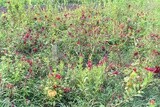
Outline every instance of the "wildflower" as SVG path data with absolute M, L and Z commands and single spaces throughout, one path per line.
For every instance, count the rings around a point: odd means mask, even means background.
M 47 94 L 49 98 L 50 97 L 54 97 L 58 94 L 57 93 L 55 90 L 48 90 Z
M 67 93 L 71 91 L 71 89 L 69 88 L 63 88 L 64 93 Z
M 53 87 L 54 89 L 59 88 L 61 88 L 61 86 L 57 85 L 53 85 Z
M 42 27 L 41 30 L 42 33 L 45 29 L 45 27 Z
M 82 13 L 81 20 L 85 20 L 86 18 L 87 17 L 83 14 Z
M 22 56 L 21 59 L 21 61 L 26 61 L 26 57 L 24 56 Z
M 127 89 L 132 87 L 133 85 L 134 84 L 130 81 L 129 80 L 126 84 Z
M 32 65 L 32 60 L 27 60 L 27 62 L 28 62 L 31 67 Z
M 90 59 L 87 64 L 88 69 L 90 70 L 92 67 L 92 61 Z
M 103 62 L 106 62 L 108 58 L 106 54 L 103 58 Z
M 12 106 L 10 107 L 15 107 L 14 103 L 12 101 Z
M 135 68 L 133 68 L 133 71 L 136 72 L 138 70 Z
M 140 53 L 136 52 L 135 51 L 134 56 L 138 56 L 138 54 Z
M 152 99 L 149 101 L 150 105 L 155 105 L 155 101 L 156 100 Z
M 77 41 L 77 45 L 80 45 L 80 41 Z
M 69 33 L 67 34 L 71 36 L 73 34 L 71 32 L 67 32 Z
M 29 73 L 32 73 L 32 68 L 29 68 L 28 72 L 29 70 Z
M 141 30 L 141 29 L 139 29 L 135 31 L 137 32 L 135 33 L 139 33 Z
M 38 49 L 37 48 L 33 48 L 33 52 L 37 52 Z
M 118 95 L 118 99 L 122 99 L 122 96 L 120 95 Z
M 105 52 L 105 47 L 104 46 L 101 47 L 103 52 L 104 50 Z
M 97 65 L 98 66 L 102 66 L 103 65 L 103 61 L 101 59 Z
M 151 67 L 153 68 L 150 67 L 146 67 L 145 69 L 150 72 L 155 73 L 160 73 L 160 67 L 158 66 L 154 67 L 155 68 Z
M 62 78 L 60 74 L 56 74 L 55 77 L 57 79 L 61 79 Z
M 6 83 L 6 88 L 11 89 L 15 86 L 14 85 L 10 83 L 8 83 L 7 85 Z
M 154 50 L 151 52 L 155 55 L 160 55 L 160 52 L 156 51 L 158 50 Z
M 29 32 L 28 34 L 27 32 L 24 38 L 29 38 L 30 36 Z
M 79 57 L 83 57 L 83 53 L 81 53 L 80 52 Z
M 54 71 L 53 70 L 52 66 L 49 66 L 50 71 Z
M 117 75 L 120 73 L 118 71 L 114 71 L 113 73 L 112 71 L 112 74 Z
M 26 44 L 27 42 L 26 38 L 25 40 L 24 38 L 23 43 Z
M 102 66 L 107 60 L 107 56 L 105 55 L 102 60 L 101 59 L 97 65 L 98 66 Z
M 109 69 L 110 69 L 114 70 L 116 67 L 116 65 L 112 63 L 110 64 L 109 65 Z

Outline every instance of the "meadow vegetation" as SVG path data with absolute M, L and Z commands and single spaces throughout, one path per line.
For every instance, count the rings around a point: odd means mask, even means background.
M 159 107 L 160 105 L 160 11 L 160 0 L 54 0 L 1 0 L 0 3 L 1 10 L 0 11 L 0 107 Z

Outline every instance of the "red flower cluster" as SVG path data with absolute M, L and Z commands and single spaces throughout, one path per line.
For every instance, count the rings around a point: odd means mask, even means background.
M 146 67 L 145 69 L 150 72 L 155 73 L 160 73 L 160 66 L 155 66 L 157 67 L 152 68 L 154 67 L 150 68 L 152 67 Z

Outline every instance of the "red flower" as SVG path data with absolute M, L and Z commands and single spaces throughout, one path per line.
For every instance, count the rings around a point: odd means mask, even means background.
M 103 58 L 103 60 L 105 63 L 108 59 L 107 55 L 106 54 Z
M 27 42 L 26 38 L 25 40 L 24 38 L 23 43 L 26 44 Z
M 31 34 L 27 33 L 24 38 L 29 38 L 31 36 L 29 35 Z
M 138 70 L 135 68 L 133 68 L 133 71 L 136 72 Z
M 12 106 L 10 107 L 15 107 L 14 103 L 12 101 Z
M 101 59 L 97 65 L 98 66 L 102 66 L 103 65 L 103 61 Z
M 33 51 L 36 52 L 37 52 L 38 49 L 37 48 L 33 48 Z
M 29 73 L 32 73 L 32 68 L 29 68 L 28 72 L 29 70 Z
M 61 79 L 62 78 L 60 74 L 56 74 L 55 77 L 57 79 Z
M 63 88 L 64 93 L 67 93 L 71 91 L 71 89 L 69 88 Z
M 92 67 L 92 61 L 90 59 L 87 64 L 88 69 L 90 70 Z
M 156 51 L 158 50 L 154 50 L 151 52 L 155 55 L 160 55 L 160 52 Z
M 114 71 L 113 73 L 112 71 L 112 74 L 117 75 L 120 73 L 118 71 Z
M 50 71 L 52 72 L 53 70 L 52 66 L 49 66 Z
M 77 45 L 80 45 L 80 41 L 77 41 Z
M 26 57 L 24 56 L 22 56 L 21 59 L 21 61 L 26 61 Z
M 101 59 L 97 65 L 98 66 L 102 66 L 107 60 L 108 59 L 106 55 L 105 55 L 102 60 Z
M 27 62 L 28 62 L 31 67 L 32 65 L 32 60 L 27 60 Z
M 85 20 L 86 18 L 87 17 L 83 14 L 82 13 L 81 20 Z
M 104 46 L 101 47 L 103 52 L 104 50 L 105 52 L 105 47 Z
M 153 68 L 147 67 L 145 68 L 146 70 L 151 72 L 154 73 L 160 73 L 160 67 L 158 66 L 157 66 Z
M 57 85 L 53 85 L 53 87 L 54 89 L 59 88 L 61 88 L 61 86 Z
M 135 51 L 134 56 L 138 56 L 138 54 L 140 53 L 136 52 Z

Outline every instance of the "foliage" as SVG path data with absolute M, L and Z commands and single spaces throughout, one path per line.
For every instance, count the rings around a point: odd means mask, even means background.
M 0 64 L 0 105 L 3 107 L 20 107 L 24 106 L 39 107 L 57 107 L 61 106 L 86 107 L 96 106 L 105 107 L 128 107 L 133 106 L 158 107 L 160 104 L 159 93 L 160 87 L 159 83 L 160 65 L 160 24 L 159 20 L 160 16 L 160 4 L 159 0 L 150 1 L 146 2 L 142 0 L 78 0 L 54 0 L 56 1 L 48 0 L 21 0 L 7 1 L 2 0 L 0 3 L 6 10 L 6 12 L 0 12 Z

